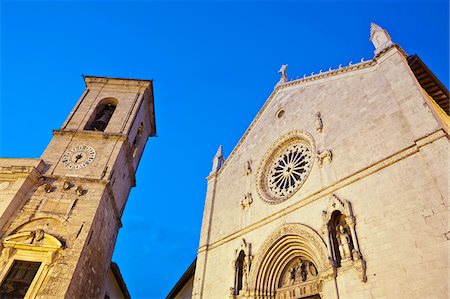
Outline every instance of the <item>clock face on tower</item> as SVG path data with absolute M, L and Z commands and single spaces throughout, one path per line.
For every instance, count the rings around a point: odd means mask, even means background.
M 62 157 L 62 161 L 64 168 L 69 169 L 80 169 L 86 167 L 94 161 L 96 155 L 96 151 L 90 146 L 85 145 L 81 145 L 73 148 L 65 152 Z

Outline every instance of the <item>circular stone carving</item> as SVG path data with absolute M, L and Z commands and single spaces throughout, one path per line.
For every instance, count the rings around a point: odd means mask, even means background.
M 82 146 L 77 146 L 65 152 L 62 158 L 62 162 L 64 167 L 68 169 L 79 169 L 83 168 L 87 166 L 93 162 L 96 156 L 96 151 L 92 147 L 85 145 L 80 145 Z
M 289 198 L 298 191 L 305 181 L 312 167 L 314 159 L 314 143 L 312 137 L 308 134 L 304 132 L 295 131 L 281 138 L 269 151 L 266 155 L 261 164 L 257 183 L 258 191 L 263 200 L 271 204 L 274 204 L 282 202 Z

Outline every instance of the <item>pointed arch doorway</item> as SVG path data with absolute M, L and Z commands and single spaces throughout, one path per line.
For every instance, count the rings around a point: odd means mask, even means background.
M 250 278 L 251 298 L 270 299 L 268 298 L 279 299 L 315 299 L 322 298 L 320 295 L 323 285 L 323 275 L 330 272 L 330 266 L 328 262 L 326 246 L 324 242 L 316 232 L 307 226 L 300 224 L 288 224 L 283 226 L 273 233 L 265 242 L 261 248 L 252 268 Z

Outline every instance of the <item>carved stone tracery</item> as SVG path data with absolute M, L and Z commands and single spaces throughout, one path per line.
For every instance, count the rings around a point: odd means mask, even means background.
M 279 139 L 274 144 L 266 153 L 259 167 L 256 181 L 257 185 L 257 190 L 261 198 L 266 202 L 270 204 L 276 204 L 284 201 L 294 195 L 301 187 L 306 180 L 313 166 L 315 154 L 315 144 L 312 136 L 308 133 L 301 131 L 292 131 Z

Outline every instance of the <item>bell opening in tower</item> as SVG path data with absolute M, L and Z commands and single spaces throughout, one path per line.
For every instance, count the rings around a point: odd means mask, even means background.
M 85 130 L 99 131 L 104 132 L 109 122 L 112 117 L 117 105 L 117 100 L 112 98 L 108 98 L 100 101 L 95 110 L 91 118 L 86 125 L 84 129 Z

